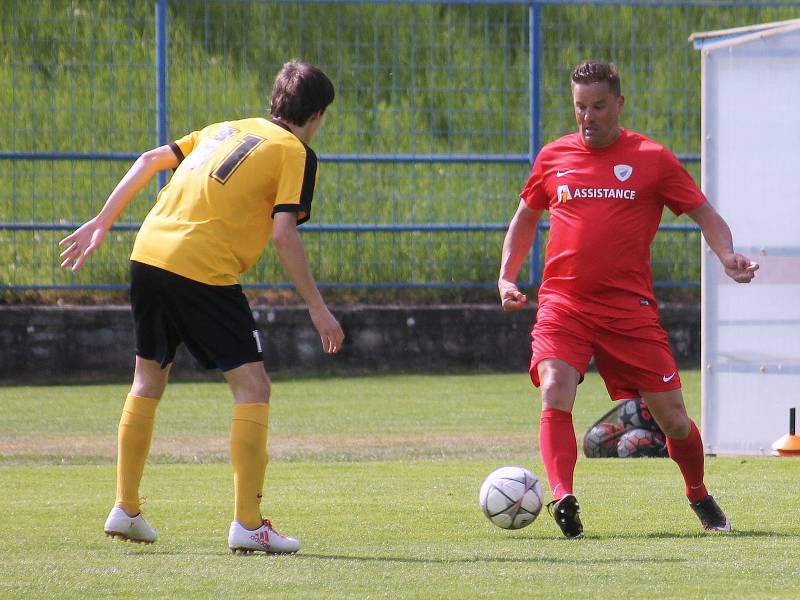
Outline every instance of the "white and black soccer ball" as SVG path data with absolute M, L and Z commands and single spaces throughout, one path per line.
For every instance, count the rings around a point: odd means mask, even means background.
M 666 445 L 666 441 L 662 432 L 656 432 L 646 429 L 638 428 L 626 431 L 619 439 L 617 445 L 617 453 L 620 458 L 651 457 L 663 457 L 667 456 Z
M 584 437 L 583 446 L 584 453 L 587 458 L 604 458 L 617 456 L 617 442 L 623 431 L 622 427 L 609 423 L 603 422 L 596 425 L 591 428 Z
M 629 399 L 623 401 L 618 410 L 619 417 L 625 430 L 634 429 L 646 429 L 659 432 L 661 431 L 651 414 L 644 400 L 640 399 Z
M 489 474 L 480 489 L 479 498 L 480 505 L 486 517 L 496 526 L 506 529 L 519 529 L 525 527 L 534 521 L 541 511 L 543 504 L 542 486 L 538 479 L 531 471 L 519 466 L 506 466 L 498 469 Z

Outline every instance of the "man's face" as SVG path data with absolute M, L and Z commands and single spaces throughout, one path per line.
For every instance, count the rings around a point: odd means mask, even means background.
M 624 104 L 624 96 L 617 97 L 611 91 L 607 82 L 585 84 L 577 83 L 572 84 L 573 105 L 580 134 L 586 145 L 590 147 L 603 147 L 611 145 L 620 135 L 619 120 Z

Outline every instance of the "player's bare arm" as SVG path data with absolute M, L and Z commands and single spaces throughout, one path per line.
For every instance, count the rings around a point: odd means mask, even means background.
M 732 235 L 729 226 L 721 216 L 709 203 L 705 203 L 688 214 L 700 227 L 704 237 L 709 246 L 718 257 L 727 275 L 739 283 L 749 283 L 755 276 L 755 272 L 759 267 L 758 263 L 745 256 L 734 251 Z
M 272 237 L 272 241 L 281 261 L 301 296 L 307 304 L 311 319 L 321 338 L 323 348 L 326 353 L 335 353 L 339 351 L 344 339 L 344 334 L 338 322 L 329 311 L 318 289 L 310 269 L 302 240 L 297 230 L 296 215 L 290 212 L 279 212 L 274 215 L 274 223 Z
M 521 267 L 534 241 L 538 222 L 543 211 L 529 209 L 524 201 L 520 201 L 518 208 L 510 224 L 503 243 L 500 271 L 498 281 L 498 287 L 502 308 L 507 311 L 515 311 L 524 308 L 527 301 L 527 296 L 519 290 L 516 281 Z
M 107 232 L 132 199 L 140 192 L 159 171 L 177 167 L 179 162 L 172 149 L 166 145 L 143 153 L 134 163 L 109 196 L 101 211 L 71 234 L 59 242 L 59 247 L 66 247 L 59 257 L 63 260 L 60 268 L 69 268 L 73 271 L 78 271 L 89 256 L 103 241 Z

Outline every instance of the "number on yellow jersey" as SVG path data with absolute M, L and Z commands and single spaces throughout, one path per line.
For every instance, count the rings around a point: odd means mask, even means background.
M 211 173 L 211 177 L 223 185 L 227 182 L 232 174 L 238 167 L 253 151 L 257 146 L 265 141 L 265 138 L 254 134 L 247 134 L 244 137 L 223 160 L 219 166 Z

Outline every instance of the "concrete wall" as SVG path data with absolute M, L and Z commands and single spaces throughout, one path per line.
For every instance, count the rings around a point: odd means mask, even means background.
M 289 307 L 256 307 L 253 314 L 263 334 L 265 363 L 270 373 L 334 372 L 339 373 L 404 372 L 526 371 L 530 350 L 530 330 L 535 314 L 533 308 L 516 313 L 503 313 L 499 306 L 470 305 L 466 306 L 431 306 L 347 307 L 333 310 L 347 335 L 344 347 L 338 355 L 325 355 L 305 309 Z M 132 370 L 134 346 L 131 314 L 128 306 L 74 307 L 0 306 L 0 382 L 33 384 L 66 381 L 129 381 Z M 662 323 L 668 330 L 675 354 L 681 366 L 699 365 L 699 305 L 667 305 L 661 307 Z M 173 366 L 173 379 L 205 377 L 220 380 L 219 373 L 200 370 L 182 348 Z

